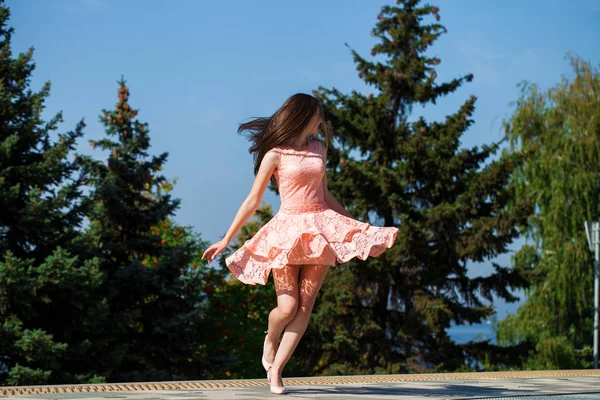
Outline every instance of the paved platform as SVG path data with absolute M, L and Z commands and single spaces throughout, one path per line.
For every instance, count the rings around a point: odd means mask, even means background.
M 289 392 L 284 397 L 303 399 L 362 399 L 366 400 L 385 399 L 487 399 L 507 398 L 535 400 L 539 399 L 566 400 L 600 400 L 600 370 L 564 370 L 558 371 L 497 372 L 442 374 L 347 376 L 303 378 L 284 378 L 284 384 Z M 28 399 L 100 399 L 179 400 L 192 399 L 247 400 L 283 397 L 270 394 L 266 379 L 235 380 L 172 382 L 126 383 L 95 385 L 70 385 L 14 387 L 0 387 L 0 395 L 23 400 Z

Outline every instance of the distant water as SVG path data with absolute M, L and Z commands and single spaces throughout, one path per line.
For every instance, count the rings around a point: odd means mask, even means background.
M 456 326 L 452 326 L 448 329 L 448 333 L 451 338 L 458 344 L 465 343 L 471 340 L 477 341 L 481 341 L 491 339 L 491 343 L 495 343 L 495 338 L 492 332 L 492 324 L 483 323 L 483 324 L 464 325 Z

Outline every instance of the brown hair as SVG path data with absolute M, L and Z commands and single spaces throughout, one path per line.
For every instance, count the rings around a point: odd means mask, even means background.
M 254 175 L 257 175 L 260 165 L 265 154 L 271 149 L 279 145 L 286 145 L 300 134 L 305 129 L 315 113 L 319 113 L 321 120 L 318 129 L 322 132 L 325 137 L 325 146 L 328 150 L 331 142 L 331 134 L 325 121 L 323 109 L 320 101 L 313 96 L 301 93 L 297 93 L 287 99 L 285 103 L 270 117 L 264 117 L 256 118 L 246 123 L 239 124 L 238 133 L 245 131 L 250 132 L 249 139 L 252 144 L 249 151 L 253 155 L 254 163 Z M 273 176 L 271 177 L 271 182 L 276 183 Z

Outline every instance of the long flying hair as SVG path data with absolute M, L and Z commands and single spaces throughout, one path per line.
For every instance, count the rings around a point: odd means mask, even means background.
M 256 118 L 248 122 L 239 125 L 238 134 L 248 130 L 251 144 L 249 151 L 253 155 L 254 163 L 254 175 L 256 176 L 263 158 L 266 153 L 271 149 L 279 145 L 286 145 L 298 137 L 307 126 L 314 115 L 318 113 L 321 120 L 318 129 L 325 137 L 325 145 L 328 150 L 331 142 L 331 134 L 325 121 L 322 106 L 319 100 L 312 96 L 301 93 L 297 93 L 287 99 L 285 103 L 270 117 L 264 117 Z M 276 182 L 273 175 L 270 180 L 275 184 Z

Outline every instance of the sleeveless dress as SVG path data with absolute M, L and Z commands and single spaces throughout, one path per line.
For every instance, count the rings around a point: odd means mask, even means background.
M 256 234 L 233 253 L 225 259 L 226 265 L 239 280 L 246 284 L 266 284 L 271 268 L 282 268 L 288 264 L 298 265 L 303 264 L 335 266 L 335 262 L 344 263 L 355 257 L 364 260 L 369 256 L 376 257 L 395 244 L 398 228 L 394 227 L 378 227 L 341 215 L 330 208 L 325 201 L 322 180 L 326 169 L 324 160 L 326 148 L 320 141 L 311 140 L 305 150 L 299 151 L 287 146 L 277 146 L 268 151 L 277 153 L 279 160 L 279 166 L 274 172 L 281 199 L 281 205 L 277 213 Z

